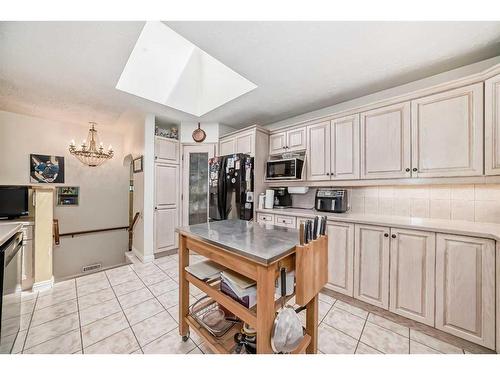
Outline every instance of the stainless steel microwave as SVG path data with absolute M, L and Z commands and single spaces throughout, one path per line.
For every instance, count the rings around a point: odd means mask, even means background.
M 301 179 L 302 175 L 303 163 L 303 159 L 293 158 L 286 159 L 268 160 L 266 168 L 266 179 L 271 180 L 286 180 Z

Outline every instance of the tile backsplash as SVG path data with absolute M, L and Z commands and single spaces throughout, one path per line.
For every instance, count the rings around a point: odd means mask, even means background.
M 459 220 L 496 223 L 500 223 L 500 184 L 479 184 L 475 185 L 434 185 L 412 186 L 383 186 L 355 187 L 349 188 L 351 212 L 358 213 L 388 215 L 414 217 Z M 297 207 L 310 208 L 314 206 L 314 197 L 316 189 L 312 188 L 306 195 L 292 195 L 293 205 Z

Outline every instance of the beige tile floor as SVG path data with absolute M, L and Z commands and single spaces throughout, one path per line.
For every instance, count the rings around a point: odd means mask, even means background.
M 67 354 L 126 353 L 180 353 L 201 354 L 210 352 L 196 335 L 192 334 L 188 342 L 182 342 L 178 333 L 178 284 L 177 255 L 159 258 L 152 263 L 129 265 L 58 283 L 49 291 L 37 293 L 27 293 L 23 294 L 21 331 L 16 339 L 14 353 L 63 353 Z M 320 296 L 319 349 L 322 354 L 351 354 L 392 353 L 413 354 L 464 353 L 463 349 L 408 328 L 326 295 Z M 192 287 L 191 292 L 192 301 L 202 294 L 199 289 Z M 201 257 L 194 255 L 191 262 L 199 261 Z M 305 312 L 301 312 L 301 318 L 305 319 Z

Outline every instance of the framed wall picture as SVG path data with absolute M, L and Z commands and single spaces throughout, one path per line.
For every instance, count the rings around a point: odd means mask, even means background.
M 33 183 L 64 183 L 64 157 L 59 156 L 55 156 L 35 154 L 30 154 L 30 181 Z
M 57 187 L 56 191 L 57 193 L 57 197 L 56 201 L 58 206 L 77 206 L 79 203 L 79 187 L 69 186 L 65 186 L 63 187 Z
M 133 159 L 133 173 L 138 173 L 143 171 L 143 156 L 140 156 L 140 157 Z

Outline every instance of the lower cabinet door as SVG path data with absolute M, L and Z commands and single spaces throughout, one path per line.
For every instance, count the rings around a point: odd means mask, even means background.
M 436 247 L 436 328 L 491 349 L 495 349 L 495 242 L 489 239 L 443 234 L 437 234 Z
M 390 261 L 390 311 L 419 322 L 434 326 L 435 267 L 435 233 L 420 231 L 391 228 Z
M 389 304 L 389 252 L 390 240 L 389 235 L 390 229 L 386 227 L 373 226 L 369 225 L 355 225 L 355 244 L 354 267 L 354 297 L 360 300 L 388 310 Z
M 178 236 L 175 229 L 178 224 L 178 212 L 177 208 L 167 208 L 165 209 L 157 209 L 155 212 L 155 253 L 177 248 L 178 246 Z
M 353 296 L 354 242 L 354 224 L 344 223 L 334 223 L 327 224 L 328 246 L 328 288 L 352 297 Z

